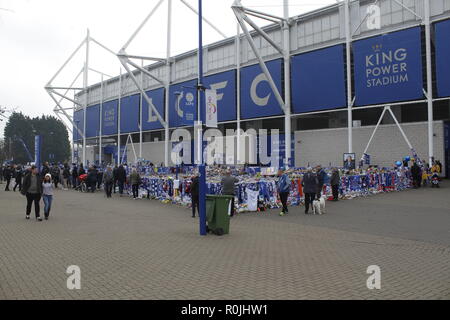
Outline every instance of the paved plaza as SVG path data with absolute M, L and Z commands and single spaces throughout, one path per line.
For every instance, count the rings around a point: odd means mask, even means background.
M 304 216 L 302 207 L 293 207 L 288 216 L 280 217 L 277 211 L 241 214 L 231 219 L 231 235 L 199 237 L 198 232 L 198 219 L 193 219 L 188 209 L 144 199 L 137 201 L 127 198 L 106 199 L 103 193 L 86 194 L 70 191 L 57 191 L 50 221 L 25 220 L 25 198 L 17 192 L 4 192 L 4 184 L 0 186 L 0 299 L 266 299 L 450 299 L 450 184 L 446 181 L 441 189 L 424 189 L 393 193 L 327 204 L 327 214 L 322 216 Z M 81 268 L 81 290 L 68 290 L 66 268 L 75 264 Z M 369 290 L 365 284 L 369 275 L 365 272 L 371 264 L 381 268 L 381 290 Z

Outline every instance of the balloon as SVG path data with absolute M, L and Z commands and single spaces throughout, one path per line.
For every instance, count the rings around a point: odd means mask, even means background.
M 405 159 L 405 161 L 410 161 L 411 160 L 410 156 L 406 156 Z
M 401 166 L 402 164 L 402 162 L 401 161 L 397 161 L 395 164 L 398 166 Z

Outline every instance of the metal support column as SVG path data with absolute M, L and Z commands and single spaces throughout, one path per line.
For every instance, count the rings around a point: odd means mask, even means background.
M 141 93 L 140 97 L 139 126 L 139 158 L 142 159 L 142 155 L 143 137 L 143 96 Z M 144 88 L 144 74 L 145 73 L 141 72 L 141 87 Z M 141 60 L 141 66 L 143 69 L 144 65 L 144 60 Z
M 119 87 L 118 106 L 118 141 L 117 146 L 118 144 L 117 155 L 117 165 L 120 165 L 121 163 L 120 153 L 121 145 L 121 109 L 122 89 L 122 68 L 120 68 L 119 83 Z
M 170 55 L 171 57 L 171 43 L 172 21 L 172 0 L 168 0 L 168 12 L 167 35 L 167 40 L 166 63 L 166 74 L 165 97 L 165 141 L 165 166 L 169 167 L 170 152 L 171 152 L 169 143 L 170 139 L 169 134 L 170 134 L 169 127 L 169 117 L 170 103 L 169 105 L 170 98 L 170 94 L 171 70 Z
M 432 161 L 434 156 L 434 138 L 433 140 L 434 132 L 434 128 L 433 123 L 434 119 L 433 102 L 433 95 L 432 72 L 431 44 L 431 39 L 430 4 L 430 0 L 424 0 L 425 17 L 424 17 L 426 40 L 426 58 L 427 80 L 427 92 L 428 114 L 428 148 L 429 164 L 432 165 Z
M 290 28 L 288 20 L 289 20 L 289 7 L 288 0 L 284 0 L 284 14 L 285 22 L 284 20 L 283 25 L 284 65 L 284 77 L 285 95 L 284 99 L 285 109 L 285 167 L 288 168 L 290 167 L 291 153 L 291 88 L 290 65 Z
M 240 29 L 240 25 L 241 24 L 237 23 L 236 49 L 236 53 L 237 83 L 237 120 L 237 132 L 236 136 L 237 141 L 236 144 L 237 155 L 236 164 L 240 164 L 241 156 L 241 150 L 240 152 L 241 144 L 241 106 L 240 85 L 241 81 L 240 80 L 241 58 L 241 50 Z
M 90 33 L 89 29 L 87 30 L 86 47 L 86 58 L 85 62 L 84 75 L 83 86 L 85 97 L 85 102 L 83 107 L 84 109 L 83 140 L 83 166 L 87 166 L 86 157 L 86 125 L 87 117 L 88 95 L 88 81 L 89 65 Z
M 351 27 L 350 14 L 350 0 L 345 0 L 345 22 L 346 44 L 346 53 L 347 75 L 347 97 L 348 119 L 348 152 L 351 153 L 353 152 L 353 119 L 352 110 L 353 106 L 352 87 L 351 50 L 352 39 L 350 25 Z
M 198 141 L 199 167 L 199 227 L 200 235 L 203 236 L 207 235 L 206 226 L 206 168 L 203 159 L 203 152 L 202 148 L 203 144 L 202 142 L 203 138 L 202 130 L 202 126 L 200 124 L 199 129 Z M 198 20 L 199 28 L 198 67 L 198 111 L 198 115 L 199 125 L 201 122 L 201 110 L 204 106 L 203 73 L 203 19 L 202 0 L 198 0 Z
M 101 78 L 101 94 L 100 113 L 100 122 L 99 126 L 100 130 L 99 135 L 99 165 L 102 166 L 102 158 L 103 150 L 102 146 L 103 126 L 103 112 L 104 92 L 104 77 L 102 73 Z

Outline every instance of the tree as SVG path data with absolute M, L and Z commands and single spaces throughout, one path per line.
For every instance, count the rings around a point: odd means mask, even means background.
M 70 147 L 69 136 L 66 128 L 60 120 L 52 116 L 44 116 L 35 118 L 31 118 L 20 113 L 15 112 L 9 118 L 4 131 L 5 143 L 11 147 L 11 154 L 15 163 L 25 163 L 30 161 L 26 148 L 34 159 L 34 141 L 36 135 L 42 135 L 41 157 L 41 161 L 56 162 L 64 162 L 70 160 Z

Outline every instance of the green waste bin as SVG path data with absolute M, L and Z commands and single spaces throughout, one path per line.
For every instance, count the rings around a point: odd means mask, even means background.
M 208 230 L 216 234 L 229 234 L 230 215 L 231 203 L 233 196 L 228 196 L 206 195 L 206 209 L 208 226 Z

